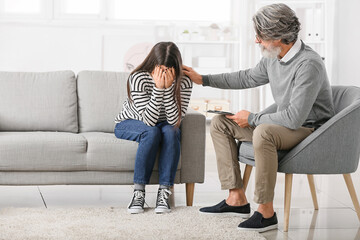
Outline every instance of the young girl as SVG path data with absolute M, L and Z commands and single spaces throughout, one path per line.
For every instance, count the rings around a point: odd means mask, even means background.
M 174 185 L 174 180 L 180 155 L 180 131 L 179 127 L 188 107 L 192 89 L 192 81 L 183 74 L 181 55 L 176 45 L 171 42 L 160 42 L 155 45 L 142 63 L 130 74 L 127 85 L 128 97 L 124 103 L 122 110 L 115 120 L 116 126 L 114 131 L 117 138 L 135 141 L 139 143 L 135 161 L 134 178 L 134 190 L 132 199 L 128 207 L 128 212 L 133 213 L 140 213 L 144 212 L 145 193 L 145 185 L 149 183 L 152 172 L 158 151 L 159 151 L 158 163 L 159 181 L 160 186 L 158 191 L 155 212 L 158 213 L 170 212 L 169 197 L 171 194 L 170 187 Z

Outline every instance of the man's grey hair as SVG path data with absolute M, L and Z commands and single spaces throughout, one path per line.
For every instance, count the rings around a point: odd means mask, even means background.
M 253 20 L 255 31 L 259 38 L 263 40 L 276 40 L 281 39 L 281 43 L 288 44 L 297 40 L 300 29 L 300 23 L 295 13 L 291 8 L 284 4 L 280 3 L 281 4 L 273 4 L 265 6 L 259 9 L 253 17 Z

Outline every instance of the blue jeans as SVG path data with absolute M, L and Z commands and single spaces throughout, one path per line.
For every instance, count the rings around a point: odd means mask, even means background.
M 166 121 L 158 123 L 152 128 L 141 121 L 129 119 L 116 124 L 114 132 L 116 137 L 122 139 L 134 141 L 138 142 L 139 144 L 136 156 L 134 174 L 134 183 L 141 184 L 148 184 L 150 179 L 158 151 L 160 147 L 159 164 L 159 183 L 162 185 L 173 186 L 180 155 L 180 129 L 174 127 L 166 122 Z

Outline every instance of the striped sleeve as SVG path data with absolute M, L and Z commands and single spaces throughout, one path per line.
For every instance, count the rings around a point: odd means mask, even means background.
M 152 80 L 145 74 L 140 72 L 141 73 L 136 73 L 131 76 L 130 81 L 130 85 L 131 95 L 136 111 L 140 118 L 139 120 L 143 121 L 146 125 L 151 126 L 155 126 L 159 118 L 161 105 L 163 101 L 164 93 L 164 89 L 159 89 L 154 86 L 151 94 L 147 93 L 146 89 L 151 87 L 150 85 Z
M 193 84 L 189 77 L 185 76 L 183 79 L 183 81 L 181 87 L 181 100 L 182 118 L 184 118 L 189 104 L 192 92 Z
M 164 104 L 167 121 L 169 124 L 174 125 L 176 124 L 178 119 L 179 113 L 176 103 L 175 97 L 174 94 L 174 85 L 172 85 L 172 86 L 164 90 Z M 181 110 L 182 118 L 185 116 L 190 99 L 192 90 L 192 81 L 187 77 L 183 77 L 182 79 L 180 91 L 181 99 Z

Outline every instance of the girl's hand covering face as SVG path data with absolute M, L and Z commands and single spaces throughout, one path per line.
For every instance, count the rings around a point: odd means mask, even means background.
M 165 71 L 165 88 L 167 88 L 171 87 L 171 86 L 175 79 L 175 70 L 172 66 L 172 68 L 167 68 Z
M 155 82 L 155 86 L 160 89 L 163 89 L 165 86 L 165 77 L 166 73 L 162 70 L 160 66 L 156 66 L 152 74 L 152 76 Z
M 156 66 L 152 73 L 152 76 L 154 80 L 155 84 L 156 87 L 160 89 L 169 88 L 173 83 L 175 79 L 175 70 L 172 66 L 172 68 L 168 68 L 164 66 Z

